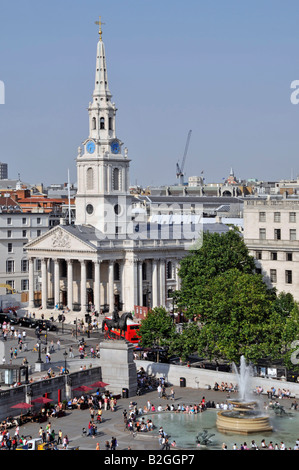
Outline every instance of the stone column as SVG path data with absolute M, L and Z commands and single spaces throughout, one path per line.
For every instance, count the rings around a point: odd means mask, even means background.
M 29 258 L 29 308 L 34 308 L 34 258 Z
M 157 260 L 153 260 L 152 263 L 152 306 L 153 308 L 158 306 L 158 262 Z
M 175 274 L 176 286 L 176 290 L 179 290 L 180 288 L 180 278 L 178 274 L 178 271 L 180 267 L 180 260 L 176 260 L 175 267 Z
M 68 308 L 71 310 L 73 310 L 73 261 L 72 259 L 68 259 L 67 262 L 67 300 Z
M 107 189 L 108 193 L 111 193 L 112 189 L 112 169 L 111 164 L 108 164 L 107 173 Z
M 86 286 L 87 282 L 86 263 L 84 259 L 82 262 L 81 260 L 81 281 L 80 285 L 81 309 L 81 313 L 86 313 L 87 309 L 87 290 Z
M 143 265 L 142 261 L 139 261 L 138 264 L 138 304 L 139 306 L 143 306 L 143 284 L 142 269 L 142 265 Z
M 48 258 L 47 263 L 47 270 L 48 288 L 48 298 L 53 298 L 53 286 L 52 279 L 53 275 L 51 270 L 52 266 L 51 262 L 51 258 Z
M 60 260 L 56 259 L 54 261 L 54 306 L 56 306 L 60 301 L 60 266 L 59 261 Z
M 100 313 L 100 304 L 101 306 L 100 299 L 100 284 L 101 280 L 100 273 L 100 268 L 101 264 L 99 260 L 96 260 L 94 263 L 94 289 L 93 287 L 94 295 L 94 304 L 96 312 Z
M 160 260 L 160 304 L 161 306 L 165 306 L 166 304 L 166 298 L 165 291 L 166 287 L 165 276 L 165 268 L 166 270 L 165 260 Z
M 114 261 L 110 261 L 109 264 L 108 283 L 108 294 L 109 308 L 109 312 L 112 313 L 114 309 L 114 265 Z
M 125 288 L 126 290 L 125 281 L 125 263 L 123 259 L 120 264 L 120 276 L 121 284 L 120 282 L 121 288 L 121 295 L 122 311 L 124 311 L 125 307 Z
M 42 282 L 42 286 L 41 291 L 42 289 L 42 295 L 41 304 L 43 309 L 46 309 L 47 307 L 48 294 L 47 281 L 47 276 L 48 278 L 47 271 L 47 261 L 44 257 L 41 261 L 41 272 Z

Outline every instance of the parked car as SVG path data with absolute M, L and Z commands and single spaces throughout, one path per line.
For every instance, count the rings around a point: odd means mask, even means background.
M 19 319 L 16 317 L 12 315 L 9 315 L 5 313 L 0 313 L 0 323 L 3 324 L 4 322 L 9 323 L 15 325 L 19 323 Z
M 37 319 L 36 321 L 35 319 L 36 326 L 37 326 L 41 329 L 39 330 L 53 331 L 57 331 L 57 326 L 49 320 L 45 320 Z
M 19 320 L 19 325 L 24 327 L 33 328 L 37 328 L 35 327 L 39 325 L 37 325 L 36 320 L 28 317 L 20 317 Z

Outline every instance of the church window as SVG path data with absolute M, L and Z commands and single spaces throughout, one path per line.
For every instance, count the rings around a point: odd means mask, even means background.
M 61 259 L 60 264 L 60 277 L 65 278 L 67 277 L 67 264 L 65 259 Z
M 92 119 L 92 130 L 96 130 L 96 119 L 94 116 Z
M 86 184 L 87 190 L 90 190 L 94 189 L 94 179 L 93 170 L 92 168 L 88 168 L 86 174 Z
M 93 279 L 93 263 L 90 261 L 89 260 L 86 264 L 86 278 L 89 279 Z
M 119 281 L 120 279 L 120 267 L 119 263 L 115 263 L 114 266 L 114 281 Z
M 91 215 L 93 213 L 94 209 L 92 205 L 90 204 L 89 203 L 86 207 L 86 211 L 88 215 Z
M 105 129 L 105 121 L 104 117 L 101 117 L 100 120 L 100 128 L 101 130 Z
M 111 117 L 109 117 L 109 130 L 113 130 L 113 121 Z
M 116 215 L 120 215 L 121 211 L 121 206 L 118 204 L 117 203 L 114 207 L 114 211 Z
M 172 279 L 173 277 L 173 270 L 172 263 L 170 260 L 167 264 L 167 279 Z
M 142 280 L 145 281 L 147 280 L 147 269 L 146 269 L 147 267 L 146 262 L 143 262 L 142 265 Z
M 114 168 L 113 173 L 113 190 L 117 191 L 120 190 L 120 172 L 118 168 Z

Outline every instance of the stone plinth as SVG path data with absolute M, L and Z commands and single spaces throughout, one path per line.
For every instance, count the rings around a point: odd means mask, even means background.
M 123 389 L 127 389 L 129 397 L 136 395 L 137 385 L 137 372 L 135 363 L 133 357 L 133 353 L 134 345 L 121 340 L 117 341 L 112 340 L 108 340 L 100 343 L 100 361 L 102 381 L 108 383 L 107 389 L 114 394 L 123 394 Z

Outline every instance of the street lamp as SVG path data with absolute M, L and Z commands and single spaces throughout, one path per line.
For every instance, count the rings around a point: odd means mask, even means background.
M 44 362 L 42 361 L 41 356 L 41 341 L 39 338 L 37 343 L 38 345 L 38 360 L 36 362 L 40 364 Z
M 65 359 L 65 367 L 64 368 L 65 372 L 64 372 L 66 375 L 67 371 L 67 361 L 66 363 L 67 354 L 66 349 L 63 354 Z

